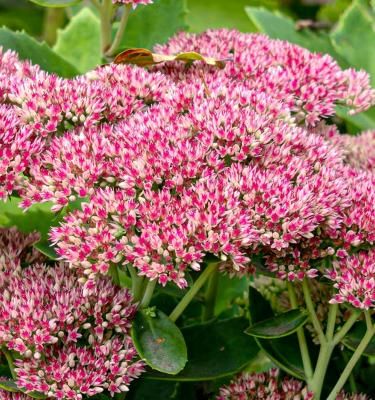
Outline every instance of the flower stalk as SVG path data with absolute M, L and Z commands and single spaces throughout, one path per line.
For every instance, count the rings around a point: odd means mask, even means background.
M 218 262 L 214 262 L 208 264 L 206 268 L 200 275 L 188 292 L 184 296 L 179 303 L 172 312 L 169 317 L 174 323 L 180 316 L 193 299 L 198 292 L 203 286 L 207 280 L 215 270 L 217 267 Z
M 124 8 L 117 32 L 116 33 L 114 40 L 112 44 L 108 50 L 107 49 L 106 55 L 110 57 L 115 55 L 116 52 L 119 46 L 120 45 L 125 32 L 130 13 L 131 13 L 132 8 L 131 4 L 127 4 Z

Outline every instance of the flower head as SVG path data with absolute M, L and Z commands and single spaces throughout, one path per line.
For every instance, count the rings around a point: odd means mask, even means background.
M 267 372 L 255 374 L 245 373 L 241 374 L 228 385 L 221 388 L 216 400 L 313 400 L 313 393 L 307 391 L 307 389 L 302 382 L 287 377 L 283 379 L 279 379 L 279 372 L 277 369 L 273 369 Z
M 39 233 L 34 233 L 26 235 L 20 232 L 15 228 L 0 228 L 0 290 L 9 280 L 12 276 L 20 273 L 22 264 L 29 264 L 34 262 L 43 260 L 42 255 L 31 245 L 39 240 Z
M 357 254 L 344 256 L 333 263 L 333 268 L 327 272 L 327 277 L 334 282 L 334 287 L 338 293 L 332 298 L 331 303 L 340 303 L 347 302 L 357 308 L 364 309 L 370 309 L 375 307 L 375 250 L 361 251 Z
M 136 360 L 136 352 L 129 335 L 129 331 L 136 308 L 128 291 L 116 288 L 109 280 L 101 280 L 88 297 L 83 295 L 83 288 L 77 281 L 76 275 L 62 264 L 51 268 L 40 265 L 35 265 L 22 270 L 18 275 L 12 276 L 0 292 L 0 345 L 18 353 L 16 360 L 17 384 L 27 391 L 37 391 L 56 398 L 80 400 L 83 394 L 90 396 L 108 389 L 111 393 L 127 391 L 129 382 L 143 371 L 143 363 Z

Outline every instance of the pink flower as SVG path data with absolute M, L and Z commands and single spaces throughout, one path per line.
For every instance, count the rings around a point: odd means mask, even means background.
M 309 392 L 302 382 L 287 377 L 283 379 L 279 379 L 279 370 L 275 369 L 271 369 L 270 371 L 263 373 L 243 373 L 239 375 L 228 385 L 221 388 L 216 400 L 287 400 L 291 399 L 296 400 L 313 400 L 313 393 Z

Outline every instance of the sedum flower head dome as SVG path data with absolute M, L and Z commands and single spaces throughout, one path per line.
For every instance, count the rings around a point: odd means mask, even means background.
M 136 352 L 129 335 L 129 331 L 136 308 L 128 291 L 116 288 L 108 279 L 102 279 L 88 297 L 83 295 L 83 289 L 73 271 L 62 264 L 51 267 L 36 264 L 21 270 L 17 275 L 12 276 L 0 291 L 0 345 L 17 354 L 15 362 L 17 377 L 17 385 L 28 392 L 37 391 L 53 398 L 81 400 L 83 395 L 92 396 L 106 390 L 112 393 L 127 391 L 130 381 L 141 374 L 143 370 L 143 363 L 137 360 Z

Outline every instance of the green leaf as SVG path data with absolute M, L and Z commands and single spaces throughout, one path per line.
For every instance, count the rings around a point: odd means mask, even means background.
M 299 379 L 305 379 L 303 365 L 300 352 L 295 350 L 299 348 L 297 337 L 293 334 L 289 336 L 275 339 L 268 339 L 254 338 L 258 345 L 277 366 L 289 374 Z M 250 322 L 253 325 L 268 318 L 273 317 L 273 312 L 270 305 L 258 291 L 252 287 L 249 288 L 249 300 Z
M 127 396 L 127 400 L 164 400 L 177 399 L 176 395 L 178 394 L 179 384 L 178 382 L 172 382 L 151 380 L 149 379 L 141 378 L 132 382 L 129 392 Z
M 358 128 L 358 130 L 365 130 L 374 129 L 375 125 L 375 107 L 372 107 L 371 109 L 361 113 L 352 115 L 349 114 L 349 109 L 343 106 L 336 106 L 336 114 L 341 118 Z
M 13 393 L 20 392 L 20 391 L 18 387 L 14 381 L 10 380 L 5 380 L 7 381 L 0 381 L 0 388 L 4 390 L 10 392 L 15 392 Z
M 343 338 L 342 342 L 346 347 L 353 351 L 355 351 L 362 339 L 366 332 L 366 323 L 363 321 L 361 321 L 356 323 L 346 336 Z M 369 344 L 363 353 L 364 355 L 372 357 L 375 356 L 375 337 L 373 337 Z
M 4 381 L 0 381 L 0 388 L 6 391 L 16 393 L 25 393 L 25 391 L 21 388 L 19 388 L 15 382 L 16 381 L 11 380 L 8 380 Z M 45 399 L 48 397 L 38 392 L 30 392 L 32 393 L 27 393 L 27 396 L 37 399 Z
M 331 34 L 333 44 L 337 53 L 348 61 L 354 68 L 362 68 L 366 70 L 370 73 L 373 87 L 375 84 L 375 52 L 368 49 L 373 49 L 375 41 L 375 13 L 368 5 L 367 0 L 355 0 L 342 16 L 333 32 Z
M 313 32 L 307 29 L 298 32 L 295 27 L 295 22 L 290 18 L 277 11 L 273 12 L 261 7 L 246 7 L 246 11 L 249 17 L 259 31 L 266 34 L 272 38 L 277 39 L 285 40 L 303 47 L 315 52 L 327 53 L 334 57 L 342 67 L 347 67 L 348 65 L 345 59 L 342 58 L 335 50 L 328 35 L 323 32 Z
M 247 277 L 239 278 L 236 277 L 232 278 L 222 274 L 219 275 L 218 289 L 219 296 L 218 294 L 215 305 L 215 315 L 218 315 L 232 308 L 237 300 L 243 300 L 248 291 L 249 281 Z
M 28 0 L 38 5 L 45 7 L 66 7 L 71 6 L 77 4 L 83 0 Z
M 186 13 L 185 0 L 154 0 L 154 3 L 146 6 L 140 5 L 131 13 L 123 39 L 120 45 L 120 50 L 127 48 L 146 48 L 150 49 L 156 44 L 164 43 L 173 35 L 177 32 L 186 28 L 185 17 Z
M 63 30 L 59 30 L 57 41 L 54 47 L 54 51 L 72 65 L 77 68 L 78 72 L 84 73 L 100 65 L 102 60 L 100 44 L 101 40 L 100 25 L 100 20 L 89 7 L 84 7 L 77 15 L 73 16 L 68 25 Z
M 174 375 L 180 372 L 184 367 L 187 361 L 187 350 L 184 338 L 180 330 L 165 314 L 158 310 L 146 309 L 148 310 L 141 310 L 137 313 L 132 326 L 132 336 L 136 349 L 145 362 L 154 369 L 161 372 Z
M 302 326 L 306 323 L 308 319 L 308 315 L 306 311 L 302 310 L 294 309 L 270 318 L 264 320 L 254 324 L 249 328 L 246 331 L 247 334 L 255 337 L 268 339 L 284 337 L 290 335 L 295 332 L 298 328 Z
M 30 233 L 36 231 L 40 232 L 43 240 L 47 238 L 50 226 L 57 225 L 61 219 L 57 215 L 50 211 L 51 205 L 50 203 L 45 203 L 33 205 L 26 212 L 19 207 L 20 199 L 12 196 L 7 202 L 0 202 L 0 227 L 9 227 L 16 226 L 21 232 Z
M 13 32 L 6 28 L 0 28 L 0 46 L 2 46 L 4 50 L 10 49 L 16 51 L 22 60 L 28 59 L 35 64 L 37 64 L 44 70 L 48 72 L 55 73 L 60 76 L 65 77 L 71 77 L 77 75 L 78 71 L 71 65 L 50 49 L 47 44 L 38 42 L 33 38 L 23 32 Z
M 57 260 L 59 256 L 58 255 L 55 250 L 55 249 L 48 240 L 40 240 L 39 242 L 35 243 L 33 247 L 35 248 L 41 253 L 45 255 L 50 259 L 53 260 Z
M 187 18 L 187 22 L 191 31 L 196 32 L 201 32 L 210 29 L 224 28 L 233 29 L 237 29 L 243 32 L 255 31 L 254 26 L 248 19 L 244 10 L 244 9 L 250 2 L 249 0 L 238 0 L 234 1 L 222 0 L 188 0 L 188 6 L 189 12 Z M 262 0 L 263 3 L 267 1 L 267 6 L 278 6 L 277 1 L 268 0 Z
M 185 381 L 204 381 L 216 379 L 223 377 L 230 376 L 244 369 L 257 356 L 259 349 L 253 338 L 246 335 L 244 331 L 248 325 L 247 318 L 234 318 L 225 321 L 213 322 L 191 326 L 182 329 L 188 349 L 188 361 L 184 370 L 177 375 L 173 377 L 156 373 L 152 373 L 148 376 L 152 379 L 159 379 Z

